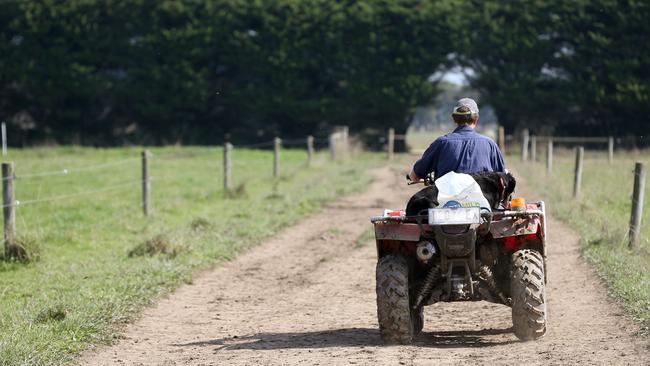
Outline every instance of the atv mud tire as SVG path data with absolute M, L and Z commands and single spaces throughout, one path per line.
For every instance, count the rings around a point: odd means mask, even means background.
M 401 256 L 391 254 L 380 258 L 377 264 L 376 275 L 377 313 L 381 336 L 383 341 L 389 344 L 409 344 L 416 333 L 416 330 L 421 330 L 424 319 L 420 317 L 421 313 L 419 309 L 414 310 L 412 315 L 409 299 L 409 284 L 408 280 L 409 270 L 408 264 L 405 258 Z M 419 321 L 420 324 L 414 324 L 414 320 Z
M 512 274 L 511 285 L 512 307 L 512 317 L 514 333 L 520 339 L 525 341 L 537 339 L 545 335 L 547 327 L 547 312 L 545 286 L 544 260 L 541 254 L 534 250 L 524 249 L 515 252 L 512 256 Z

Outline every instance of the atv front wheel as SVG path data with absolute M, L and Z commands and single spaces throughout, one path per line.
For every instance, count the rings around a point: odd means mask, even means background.
M 410 306 L 409 297 L 409 289 L 408 280 L 409 268 L 406 259 L 402 256 L 390 254 L 380 258 L 377 264 L 376 273 L 377 313 L 382 340 L 386 343 L 409 344 L 414 336 L 415 332 Z
M 511 286 L 512 308 L 512 318 L 515 335 L 520 339 L 525 341 L 537 339 L 545 335 L 547 327 L 547 312 L 545 286 L 544 264 L 544 260 L 541 254 L 534 250 L 524 249 L 515 252 L 512 257 L 512 271 Z

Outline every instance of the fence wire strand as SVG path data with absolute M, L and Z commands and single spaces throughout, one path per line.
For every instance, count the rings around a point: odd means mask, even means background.
M 13 177 L 6 177 L 2 180 L 15 179 L 27 179 L 44 177 L 61 175 L 65 175 L 88 171 L 97 170 L 108 167 L 123 165 L 136 161 L 140 160 L 140 158 L 129 158 L 121 160 L 98 164 L 73 168 L 66 168 L 59 170 L 55 171 L 51 171 L 39 173 L 21 174 L 17 174 Z
M 16 207 L 33 204 L 40 203 L 55 201 L 89 195 L 94 194 L 102 193 L 121 189 L 143 183 L 142 178 L 137 180 L 131 181 L 124 183 L 114 185 L 105 187 L 98 189 L 85 191 L 69 194 L 62 195 L 22 201 L 18 200 L 11 204 L 3 205 L 3 208 L 12 206 Z

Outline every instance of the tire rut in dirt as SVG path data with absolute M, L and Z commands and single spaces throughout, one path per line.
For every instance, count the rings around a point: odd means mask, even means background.
M 409 344 L 412 340 L 415 333 L 414 324 L 410 308 L 408 279 L 409 269 L 406 259 L 398 255 L 387 255 L 379 259 L 376 270 L 377 315 L 382 339 L 385 343 L 394 344 Z M 419 330 L 421 330 L 421 325 L 417 323 Z
M 547 324 L 547 312 L 544 273 L 544 260 L 542 256 L 539 252 L 528 249 L 524 249 L 515 252 L 512 257 L 512 268 L 513 270 L 511 284 L 512 306 L 512 314 L 513 328 L 516 336 L 522 340 L 534 340 L 540 338 L 546 334 Z

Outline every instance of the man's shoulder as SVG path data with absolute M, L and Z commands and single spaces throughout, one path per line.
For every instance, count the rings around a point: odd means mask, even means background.
M 436 143 L 440 143 L 451 140 L 458 139 L 456 138 L 460 135 L 454 132 L 450 132 L 440 136 L 433 141 L 434 145 Z
M 496 142 L 490 137 L 489 136 L 478 133 L 475 134 L 479 137 L 477 138 L 479 138 L 487 141 L 492 144 L 496 144 Z
M 480 133 L 476 131 L 472 131 L 474 132 L 470 134 L 468 134 L 470 139 L 478 140 L 483 141 L 490 144 L 491 145 L 496 145 L 496 142 L 490 137 L 486 135 Z
M 450 140 L 484 140 L 489 142 L 494 143 L 494 140 L 488 136 L 481 134 L 476 131 L 470 131 L 469 133 L 465 132 L 466 133 L 461 133 L 453 132 L 440 137 L 439 139 Z

